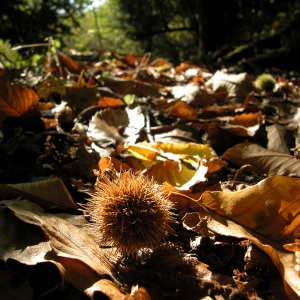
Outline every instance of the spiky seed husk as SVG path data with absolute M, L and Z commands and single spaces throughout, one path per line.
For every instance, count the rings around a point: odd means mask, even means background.
M 92 224 L 92 229 L 98 238 L 98 242 L 103 245 L 109 245 L 116 248 L 123 256 L 127 257 L 132 256 L 136 257 L 139 250 L 145 248 L 157 248 L 162 242 L 166 240 L 168 234 L 173 232 L 170 224 L 175 222 L 174 215 L 171 211 L 173 207 L 172 203 L 168 200 L 167 196 L 162 190 L 162 186 L 158 185 L 155 181 L 141 174 L 136 176 L 132 172 L 128 171 L 120 175 L 115 181 L 111 181 L 105 178 L 101 181 L 97 183 L 97 189 L 95 193 L 91 195 L 84 207 L 84 209 L 90 216 Z
M 268 93 L 273 91 L 275 87 L 276 83 L 276 80 L 272 75 L 268 74 L 262 74 L 258 76 L 255 82 L 255 86 L 260 89 L 265 91 L 268 92 Z

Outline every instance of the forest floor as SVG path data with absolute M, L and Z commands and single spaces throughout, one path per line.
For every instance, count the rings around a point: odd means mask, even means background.
M 60 65 L 0 71 L 0 119 L 1 123 L 0 148 L 0 235 L 6 237 L 0 241 L 0 299 L 7 299 L 86 299 L 298 299 L 300 294 L 300 278 L 298 273 L 300 193 L 299 165 L 300 77 L 298 73 L 270 68 L 266 77 L 260 77 L 256 74 L 237 73 L 234 68 L 212 71 L 209 67 L 185 62 L 176 66 L 163 58 L 152 60 L 148 57 L 122 56 L 115 54 L 101 60 L 78 63 L 75 57 L 59 55 Z M 146 243 L 133 257 L 126 257 L 114 247 L 122 234 L 126 235 L 129 245 L 135 249 L 134 232 L 122 232 L 124 225 L 116 223 L 116 228 L 110 243 L 98 245 L 97 237 L 89 231 L 94 211 L 86 215 L 82 209 L 97 187 L 106 182 L 118 182 L 128 170 L 137 176 L 152 178 L 172 204 L 172 212 L 177 222 L 171 224 L 172 232 L 154 249 Z M 142 236 L 147 236 L 151 217 L 146 214 L 141 222 Z M 159 231 L 164 221 L 154 214 L 154 218 L 158 218 L 155 230 Z

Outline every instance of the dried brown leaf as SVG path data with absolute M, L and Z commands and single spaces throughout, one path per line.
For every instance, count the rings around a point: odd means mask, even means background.
M 291 136 L 285 127 L 281 125 L 275 124 L 266 127 L 268 142 L 267 148 L 270 150 L 277 152 L 286 154 L 290 154 L 290 147 L 289 147 L 291 139 Z
M 16 184 L 8 184 L 7 187 L 10 187 L 22 192 L 24 193 L 19 194 L 24 197 L 28 194 L 33 196 L 41 200 L 36 203 L 45 207 L 49 207 L 49 205 L 55 205 L 60 206 L 66 208 L 76 209 L 78 208 L 69 192 L 61 179 L 57 177 L 54 178 L 51 178 L 44 180 L 33 182 L 22 183 Z M 5 190 L 5 186 L 0 186 L 0 190 Z
M 294 156 L 273 151 L 267 149 L 257 144 L 246 142 L 244 143 L 238 144 L 231 148 L 227 149 L 222 158 L 231 162 L 236 165 L 241 166 L 248 164 L 252 165 L 256 172 L 262 174 L 273 175 L 300 176 L 300 161 L 295 158 Z
M 291 288 L 295 293 L 300 294 L 300 278 L 298 273 L 295 269 L 295 263 L 293 259 L 293 254 L 286 252 L 282 245 L 286 243 L 291 243 L 300 238 L 300 179 L 282 176 L 273 176 L 261 181 L 257 184 L 246 188 L 240 191 L 230 192 L 206 192 L 202 194 L 199 202 L 207 208 L 224 216 L 241 225 L 245 226 L 243 230 L 248 232 L 255 237 L 255 243 L 267 253 L 277 267 L 286 285 L 286 292 L 291 293 Z M 223 220 L 222 231 L 224 235 L 228 231 L 228 227 L 224 232 L 224 227 L 228 226 L 229 220 Z M 237 227 L 232 225 L 231 234 L 237 236 L 234 231 Z M 216 216 L 215 221 L 221 222 Z

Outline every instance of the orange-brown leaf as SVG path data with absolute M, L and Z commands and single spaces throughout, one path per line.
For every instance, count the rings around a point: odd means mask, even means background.
M 173 107 L 172 114 L 173 115 L 180 118 L 192 121 L 196 121 L 197 119 L 197 111 L 192 107 L 186 103 L 182 101 L 176 101 Z
M 67 68 L 71 73 L 75 73 L 78 74 L 82 71 L 83 67 L 78 63 L 68 56 L 66 55 L 60 54 L 62 55 L 59 55 L 60 62 L 62 67 Z
M 120 107 L 124 106 L 124 102 L 119 98 L 106 97 L 102 97 L 98 102 L 98 106 L 103 107 Z
M 20 116 L 28 111 L 38 102 L 39 98 L 35 91 L 31 89 L 21 85 L 17 84 L 11 84 L 10 82 L 6 81 L 1 77 L 0 80 L 0 122 L 9 117 L 15 117 Z

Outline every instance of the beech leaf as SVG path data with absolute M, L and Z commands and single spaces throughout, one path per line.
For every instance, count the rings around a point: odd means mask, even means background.
M 273 125 L 269 126 L 266 127 L 266 128 L 268 140 L 268 144 L 267 148 L 270 150 L 281 153 L 290 154 L 290 147 L 289 147 L 292 137 L 293 136 L 289 135 L 288 130 L 284 126 L 276 124 Z
M 182 101 L 176 101 L 173 106 L 172 111 L 172 115 L 186 120 L 194 121 L 198 120 L 197 116 L 197 112 L 195 108 L 194 108 L 188 104 Z
M 8 81 L 4 81 L 3 76 L 1 76 L 0 79 L 0 122 L 9 117 L 16 117 L 20 116 L 28 111 L 38 102 L 39 98 L 35 91 L 24 86 L 17 84 L 12 84 Z
M 73 200 L 72 197 L 61 179 L 57 177 L 51 178 L 44 180 L 34 182 L 20 183 L 16 184 L 0 185 L 0 191 L 8 194 L 13 192 L 8 188 L 13 188 L 24 193 L 18 194 L 25 197 L 28 194 L 40 199 L 39 203 L 35 202 L 45 207 L 57 205 L 66 208 L 77 209 L 77 206 Z
M 210 86 L 214 92 L 223 91 L 227 91 L 228 95 L 233 97 L 235 96 L 239 97 L 243 97 L 247 96 L 250 92 L 254 91 L 255 89 L 254 85 L 247 73 L 233 74 L 229 74 L 222 71 L 217 71 L 210 80 L 206 82 L 206 85 Z
M 243 225 L 254 230 L 259 233 L 279 242 L 280 241 L 289 242 L 293 241 L 300 236 L 300 229 L 299 225 L 300 213 L 300 179 L 282 176 L 279 175 L 266 178 L 255 185 L 247 187 L 239 191 L 230 192 L 214 191 L 207 191 L 203 193 L 200 199 L 201 204 L 221 214 L 226 216 Z
M 98 286 L 98 291 L 105 292 L 107 296 L 111 296 L 111 299 L 120 299 L 121 293 L 113 282 L 112 265 L 108 259 L 106 254 L 83 228 L 79 228 L 68 221 L 59 215 L 46 214 L 41 207 L 27 200 L 17 201 L 19 200 L 2 201 L 15 215 L 20 221 L 25 222 L 25 226 L 37 225 L 32 228 L 40 228 L 44 234 L 44 240 L 37 240 L 36 230 L 31 233 L 26 231 L 25 241 L 33 243 L 32 247 L 34 251 L 29 252 L 30 245 L 24 243 L 24 250 L 19 248 L 19 253 L 22 252 L 28 253 L 29 259 L 38 259 L 51 261 L 57 265 L 63 278 L 79 289 L 84 292 L 94 286 L 94 290 Z M 10 239 L 11 246 L 6 246 L 7 249 L 5 259 L 10 258 L 10 251 L 14 249 L 16 242 Z M 38 250 L 41 241 L 48 246 L 41 248 L 49 251 L 47 252 Z M 17 225 L 19 222 L 13 222 Z
M 102 79 L 106 85 L 108 87 L 116 93 L 120 95 L 133 94 L 137 95 L 139 97 L 150 97 L 148 96 L 158 97 L 160 96 L 160 92 L 157 88 L 150 84 L 132 80 L 128 80 L 110 77 L 103 77 Z
M 257 144 L 246 142 L 238 144 L 233 147 L 228 149 L 222 156 L 222 158 L 229 161 L 234 164 L 238 166 L 242 166 L 248 164 L 252 165 L 256 172 L 261 174 L 274 175 L 300 176 L 300 161 L 295 158 L 294 156 L 290 155 L 269 150 Z
M 300 278 L 298 272 L 295 268 L 295 262 L 294 255 L 286 250 L 286 243 L 290 244 L 299 239 L 300 235 L 300 228 L 299 215 L 300 207 L 299 203 L 300 199 L 300 179 L 282 176 L 273 176 L 261 181 L 254 186 L 250 186 L 242 190 L 233 192 L 206 191 L 202 195 L 198 203 L 208 209 L 206 216 L 208 220 L 208 229 L 223 235 L 229 235 L 237 237 L 246 237 L 267 253 L 277 268 L 283 278 L 285 289 L 291 299 L 298 299 L 296 295 L 300 295 Z M 189 218 L 189 227 L 196 228 L 201 219 L 198 217 L 198 221 L 192 221 L 197 218 Z M 201 218 L 204 218 L 203 211 L 200 206 L 199 212 L 202 212 Z

